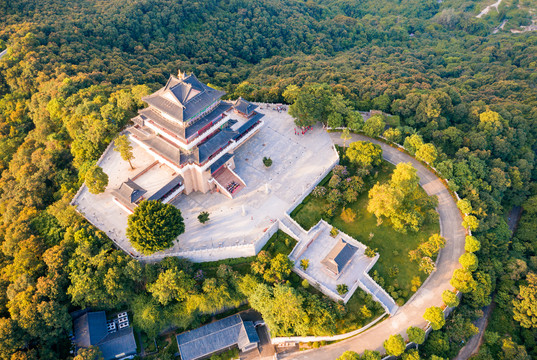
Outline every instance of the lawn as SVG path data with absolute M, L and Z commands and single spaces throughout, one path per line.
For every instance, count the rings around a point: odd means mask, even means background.
M 404 234 L 394 231 L 387 220 L 378 227 L 376 217 L 367 211 L 368 191 L 377 181 L 381 183 L 387 182 L 395 166 L 384 161 L 375 177 L 369 180 L 365 191 L 358 197 L 357 201 L 347 206 L 351 208 L 356 214 L 356 219 L 351 223 L 346 223 L 340 218 L 341 208 L 338 208 L 332 218 L 323 217 L 323 209 L 327 201 L 323 198 L 317 198 L 309 196 L 297 207 L 298 211 L 294 211 L 290 214 L 298 223 L 306 229 L 312 228 L 322 217 L 332 225 L 366 245 L 377 250 L 380 256 L 378 261 L 369 274 L 376 278 L 380 285 L 391 294 L 396 301 L 400 297 L 399 303 L 409 299 L 413 292 L 411 288 L 412 277 L 419 276 L 422 283 L 428 275 L 419 271 L 417 262 L 410 262 L 408 256 L 409 251 L 417 248 L 419 244 L 425 241 L 433 234 L 439 232 L 439 223 L 425 224 L 418 233 L 410 232 Z M 398 269 L 398 273 L 394 275 L 393 270 Z M 379 280 L 376 274 L 384 280 Z

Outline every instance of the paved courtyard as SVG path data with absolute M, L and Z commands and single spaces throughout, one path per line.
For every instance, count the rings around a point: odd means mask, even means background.
M 236 151 L 234 171 L 245 181 L 246 187 L 239 192 L 234 199 L 230 199 L 219 193 L 212 194 L 192 193 L 186 196 L 182 195 L 172 202 L 176 206 L 182 211 L 185 219 L 185 233 L 179 236 L 179 244 L 165 252 L 198 249 L 215 248 L 238 245 L 250 244 L 263 235 L 266 230 L 290 208 L 295 201 L 310 188 L 312 184 L 337 158 L 328 134 L 320 128 L 316 128 L 304 135 L 295 136 L 293 119 L 286 113 L 274 111 L 263 106 L 258 111 L 265 114 L 264 120 L 265 124 L 255 136 Z M 205 225 L 198 224 L 197 215 L 202 211 L 209 211 L 211 220 Z M 271 168 L 266 168 L 262 161 L 264 156 L 270 157 L 273 161 Z
M 331 226 L 321 221 L 315 229 L 314 239 L 298 257 L 295 262 L 295 269 L 303 272 L 317 283 L 323 286 L 333 293 L 331 297 L 339 298 L 337 291 L 337 284 L 346 284 L 350 290 L 355 289 L 363 275 L 376 263 L 378 257 L 370 258 L 365 255 L 365 246 L 351 237 L 341 233 L 334 237 L 330 235 Z M 357 250 L 344 268 L 339 277 L 331 274 L 321 262 L 338 242 L 340 239 L 357 248 Z M 302 270 L 299 266 L 302 259 L 309 259 L 309 265 L 306 271 Z M 354 291 L 349 291 L 345 296 L 341 297 L 346 303 Z
M 254 244 L 276 220 L 282 217 L 298 198 L 308 191 L 315 180 L 328 168 L 332 166 L 337 159 L 329 134 L 317 127 L 303 135 L 295 135 L 293 118 L 284 111 L 279 112 L 262 103 L 257 111 L 265 114 L 264 125 L 256 135 L 235 151 L 235 172 L 246 182 L 246 187 L 236 194 L 233 200 L 219 193 L 204 193 L 194 192 L 188 195 L 181 194 L 171 203 L 182 211 L 185 222 L 185 233 L 179 236 L 175 246 L 157 255 L 179 255 L 187 251 L 203 251 L 214 250 L 208 257 L 215 260 L 224 258 L 254 255 L 249 253 L 236 253 L 229 247 Z M 84 186 L 73 202 L 89 221 L 104 232 L 125 251 L 140 256 L 131 246 L 125 234 L 128 214 L 113 202 L 110 192 L 128 178 L 132 177 L 154 162 L 154 158 L 133 143 L 135 157 L 133 164 L 136 169 L 131 171 L 127 162 L 121 160 L 119 154 L 110 148 L 104 155 L 100 165 L 109 176 L 109 185 L 105 193 L 97 195 L 90 194 Z M 158 172 L 157 176 L 174 176 L 168 167 L 154 167 L 151 172 Z M 196 218 L 201 211 L 209 211 L 211 220 L 203 226 Z M 269 168 L 264 167 L 262 160 L 265 155 L 273 160 L 273 165 Z M 147 174 L 140 178 L 148 179 Z

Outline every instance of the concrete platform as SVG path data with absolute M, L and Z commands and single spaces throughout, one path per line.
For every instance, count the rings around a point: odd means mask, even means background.
M 97 195 L 90 194 L 84 185 L 73 201 L 77 208 L 90 222 L 103 231 L 123 250 L 140 259 L 150 260 L 165 256 L 184 256 L 196 261 L 208 261 L 234 257 L 249 256 L 256 254 L 253 246 L 278 219 L 305 193 L 310 191 L 313 183 L 338 160 L 330 136 L 319 126 L 303 135 L 295 135 L 293 118 L 285 112 L 273 110 L 271 106 L 261 103 L 258 112 L 265 114 L 264 120 L 265 124 L 255 136 L 235 151 L 235 171 L 247 185 L 232 200 L 220 193 L 203 193 L 196 192 L 178 197 L 171 203 L 182 211 L 185 222 L 185 233 L 180 236 L 173 247 L 153 256 L 142 256 L 133 249 L 125 234 L 128 214 L 122 210 L 112 201 L 111 190 L 118 187 L 121 183 L 155 161 L 153 157 L 133 143 L 136 171 L 131 171 L 129 165 L 110 147 L 103 156 L 100 165 L 110 178 L 110 183 L 105 193 Z M 203 226 L 196 218 L 201 211 L 209 211 L 211 220 Z M 265 167 L 261 159 L 266 156 L 274 161 L 270 168 Z M 191 257 L 192 251 L 200 254 Z

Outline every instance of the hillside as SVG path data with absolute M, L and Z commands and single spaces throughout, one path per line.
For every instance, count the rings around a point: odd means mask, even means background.
M 343 108 L 367 111 L 374 108 L 398 116 L 399 141 L 414 133 L 439 151 L 434 165 L 452 189 L 470 202 L 473 215 L 480 221 L 474 235 L 481 243 L 473 293 L 467 294 L 443 330 L 435 331 L 421 350 L 423 356 L 453 357 L 472 332 L 469 323 L 479 316 L 481 307 L 488 305 L 495 290 L 497 306 L 489 325 L 497 336 L 489 336 L 480 359 L 511 359 L 512 350 L 537 359 L 536 326 L 512 317 L 518 311 L 512 303 L 537 270 L 537 244 L 531 231 L 537 176 L 535 157 L 537 134 L 537 31 L 511 33 L 535 19 L 535 6 L 528 0 L 504 0 L 498 10 L 477 18 L 486 3 L 472 0 L 210 0 L 198 1 L 144 0 L 0 1 L 0 49 L 9 48 L 0 61 L 0 359 L 69 359 L 70 311 L 88 306 L 109 310 L 134 309 L 143 316 L 133 322 L 152 336 L 169 327 L 190 328 L 207 319 L 209 313 L 241 304 L 245 298 L 234 276 L 223 274 L 222 287 L 195 285 L 190 294 L 162 304 L 150 290 L 162 275 L 174 270 L 188 287 L 195 271 L 191 265 L 173 260 L 145 267 L 114 248 L 106 235 L 84 221 L 68 204 L 107 145 L 143 104 L 140 98 L 163 85 L 169 75 L 181 70 L 194 73 L 202 80 L 227 91 L 229 98 L 243 97 L 255 101 L 282 103 L 289 100 L 289 88 L 295 92 L 312 84 L 327 84 L 331 95 L 341 100 Z M 528 209 L 513 239 L 508 227 L 508 213 L 514 205 Z M 334 311 L 331 307 L 316 303 L 319 309 Z M 493 32 L 506 19 L 503 31 Z

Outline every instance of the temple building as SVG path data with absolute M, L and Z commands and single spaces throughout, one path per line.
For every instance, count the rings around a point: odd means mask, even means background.
M 132 212 L 135 206 L 143 200 L 159 200 L 167 203 L 182 193 L 218 191 L 231 198 L 247 184 L 234 172 L 234 151 L 260 130 L 263 123 L 262 119 L 263 115 L 255 111 L 257 106 L 241 98 L 233 102 L 221 100 L 225 92 L 214 89 L 202 83 L 193 74 L 187 75 L 180 72 L 178 76 L 171 76 L 165 86 L 154 93 L 141 99 L 150 106 L 139 111 L 138 115 L 132 119 L 134 125 L 125 130 L 132 143 L 141 147 L 155 159 L 154 163 L 113 191 L 114 201 L 128 212 Z M 151 182 L 152 189 L 148 189 L 142 184 L 144 175 L 151 168 L 164 171 L 165 176 L 159 176 L 162 181 L 157 185 Z
M 351 245 L 342 239 L 339 239 L 331 250 L 321 262 L 325 267 L 328 271 L 331 276 L 339 277 L 346 266 L 357 251 L 357 249 L 355 246 Z

